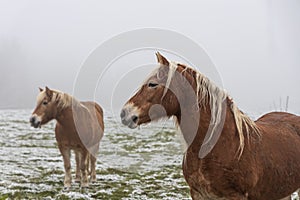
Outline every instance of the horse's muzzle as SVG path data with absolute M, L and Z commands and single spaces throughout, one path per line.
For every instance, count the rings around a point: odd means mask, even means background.
M 29 121 L 32 127 L 36 128 L 41 127 L 41 122 L 37 117 L 33 115 L 34 116 L 31 116 Z
M 120 114 L 121 119 L 122 123 L 130 128 L 134 129 L 135 128 L 138 126 L 138 119 L 139 119 L 137 115 L 129 112 L 129 110 L 125 108 L 123 108 Z

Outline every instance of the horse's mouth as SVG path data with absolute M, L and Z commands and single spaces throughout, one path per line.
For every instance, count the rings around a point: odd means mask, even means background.
M 132 118 L 132 117 L 128 119 L 124 118 L 120 119 L 122 120 L 122 124 L 123 124 L 128 127 L 132 129 L 134 129 L 138 127 L 143 124 L 147 124 L 151 122 L 152 120 L 147 116 L 139 116 L 137 117 L 136 115 L 136 118 Z
M 36 123 L 31 123 L 31 126 L 35 128 L 41 128 L 41 122 L 34 122 Z
M 131 112 L 131 110 L 135 110 L 134 109 L 126 107 L 123 109 L 122 110 L 120 116 L 122 124 L 123 124 L 128 127 L 132 129 L 134 129 L 143 124 L 147 123 L 151 121 L 148 115 L 142 115 L 135 111 Z
M 30 117 L 29 121 L 32 127 L 37 128 L 41 128 L 42 123 L 40 119 L 35 115 L 34 115 Z
M 138 124 L 136 123 L 131 123 L 127 125 L 129 128 L 134 129 L 138 127 Z
M 41 128 L 42 124 L 42 122 L 38 121 L 30 120 L 30 125 L 35 128 Z
M 138 125 L 137 121 L 128 120 L 122 119 L 122 124 L 123 124 L 132 129 L 134 129 L 138 127 Z

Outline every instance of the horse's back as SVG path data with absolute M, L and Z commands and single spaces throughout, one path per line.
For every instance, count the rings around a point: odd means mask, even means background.
M 277 196 L 289 192 L 291 193 L 300 187 L 300 161 L 299 157 L 300 151 L 300 117 L 293 114 L 282 112 L 272 112 L 260 117 L 256 122 L 261 134 L 261 139 L 257 144 L 256 148 L 260 149 L 259 159 L 260 161 L 260 166 L 264 166 L 262 177 L 259 181 L 257 190 L 265 190 L 267 194 Z M 263 195 L 258 198 L 261 199 L 272 199 L 272 197 Z M 271 188 L 271 191 L 266 191 Z
M 95 108 L 97 112 L 99 112 L 102 117 L 103 115 L 103 110 L 100 105 L 96 102 L 88 101 L 84 102 L 81 102 L 81 104 L 82 104 L 88 108 L 90 110 Z
M 256 124 L 261 127 L 269 127 L 276 128 L 279 133 L 298 134 L 296 135 L 300 136 L 300 116 L 295 115 L 290 113 L 284 112 L 270 112 L 272 113 L 268 113 L 262 116 L 257 120 L 256 119 Z
M 300 153 L 300 116 L 284 112 L 271 112 L 261 117 L 255 122 L 259 129 L 261 134 L 261 143 L 269 147 L 272 145 L 275 151 L 279 150 L 285 152 L 285 153 L 298 151 L 297 157 Z
M 83 105 L 88 108 L 89 111 L 93 113 L 95 111 L 98 122 L 102 130 L 103 133 L 104 127 L 103 114 L 103 110 L 99 104 L 95 102 L 89 101 L 85 101 L 87 102 L 79 102 Z
M 257 122 L 261 122 L 259 121 L 268 122 L 272 121 L 274 122 L 278 122 L 283 121 L 287 119 L 298 120 L 299 123 L 300 119 L 300 116 L 297 116 L 297 115 L 285 112 L 272 112 L 268 113 L 262 116 L 255 121 Z

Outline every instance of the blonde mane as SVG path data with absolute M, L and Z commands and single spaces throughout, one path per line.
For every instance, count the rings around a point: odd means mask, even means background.
M 250 133 L 253 134 L 259 135 L 259 131 L 256 125 L 248 116 L 241 112 L 226 91 L 220 88 L 211 81 L 205 76 L 192 68 L 181 64 L 180 65 L 186 68 L 180 73 L 188 72 L 190 68 L 190 70 L 196 74 L 195 82 L 196 84 L 196 94 L 199 109 L 203 108 L 208 102 L 211 110 L 210 130 L 207 137 L 209 138 L 205 137 L 202 145 L 208 144 L 210 142 L 214 135 L 218 125 L 222 122 L 222 112 L 223 110 L 222 105 L 226 99 L 230 99 L 231 103 L 230 109 L 233 114 L 235 122 L 239 137 L 239 148 L 238 150 L 239 154 L 239 158 L 242 154 L 244 149 L 245 143 L 245 135 L 249 140 Z M 180 64 L 176 62 L 169 62 L 169 70 L 164 92 L 163 96 L 165 95 L 169 87 L 173 76 L 179 65 Z
M 66 93 L 62 92 L 58 90 L 56 90 L 50 89 L 53 91 L 53 95 L 52 99 L 58 101 L 58 108 L 60 108 L 62 110 L 71 106 L 77 106 L 82 104 L 72 96 Z

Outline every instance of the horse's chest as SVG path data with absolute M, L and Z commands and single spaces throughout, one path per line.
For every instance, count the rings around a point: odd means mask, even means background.
M 204 166 L 203 167 L 203 162 L 193 155 L 189 154 L 185 154 L 183 161 L 183 173 L 187 182 L 190 187 L 192 191 L 192 196 L 196 199 L 215 200 L 224 199 L 217 196 L 214 192 L 211 186 L 211 180 L 209 179 L 209 175 L 207 171 L 203 170 Z
M 81 146 L 81 140 L 76 131 L 61 129 L 63 128 L 57 128 L 55 131 L 56 140 L 59 145 L 68 146 L 72 148 L 77 148 Z
M 190 186 L 198 188 L 201 188 L 201 190 L 205 190 L 209 189 L 209 181 L 206 180 L 203 173 L 201 169 L 202 164 L 199 160 L 192 157 L 187 154 L 184 155 L 183 164 L 183 173 L 185 177 L 186 180 Z

